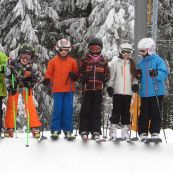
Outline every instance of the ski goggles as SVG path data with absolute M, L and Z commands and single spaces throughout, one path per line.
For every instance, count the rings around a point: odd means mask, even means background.
M 125 54 L 130 55 L 134 52 L 132 50 L 124 49 L 119 52 L 123 55 Z
M 30 61 L 32 57 L 31 55 L 23 53 L 21 53 L 19 57 L 21 58 L 19 59 L 26 60 Z
M 92 45 L 90 46 L 89 47 L 89 51 L 94 53 L 98 53 L 102 51 L 101 50 L 102 48 L 98 45 Z
M 58 51 L 60 52 L 64 52 L 69 53 L 71 50 L 71 48 L 59 48 Z

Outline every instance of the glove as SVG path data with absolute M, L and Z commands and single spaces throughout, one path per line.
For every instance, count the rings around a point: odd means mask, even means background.
M 80 83 L 81 81 L 82 86 L 84 86 L 88 78 L 88 75 L 87 74 L 83 74 L 80 78 Z
M 31 71 L 25 71 L 24 74 L 24 78 L 30 77 L 31 75 Z
M 12 96 L 16 94 L 17 93 L 17 89 L 15 88 L 10 88 L 9 91 Z
M 107 82 L 108 79 L 106 75 L 102 74 L 101 73 L 98 77 L 101 81 L 106 82 Z
M 134 93 L 135 93 L 139 91 L 139 85 L 137 84 L 133 84 L 131 88 Z
M 152 77 L 152 78 L 157 76 L 158 75 L 158 71 L 154 69 L 150 69 L 149 72 L 150 77 Z
M 46 86 L 50 84 L 50 79 L 45 78 L 42 82 L 43 85 Z
M 78 77 L 77 76 L 72 70 L 70 73 L 69 71 L 69 77 L 71 80 L 76 81 Z
M 109 96 L 112 97 L 114 94 L 114 89 L 112 87 L 108 87 L 107 90 Z
M 136 79 L 140 81 L 142 76 L 142 72 L 141 69 L 137 69 L 136 72 Z

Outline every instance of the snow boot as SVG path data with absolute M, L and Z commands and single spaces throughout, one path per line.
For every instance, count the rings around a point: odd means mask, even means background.
M 31 130 L 33 137 L 37 139 L 40 138 L 40 130 L 37 128 L 32 128 Z
M 6 129 L 4 132 L 4 137 L 13 137 L 14 135 L 14 129 L 12 128 L 8 128 L 10 129 Z
M 117 138 L 117 124 L 111 124 L 110 131 L 109 136 L 110 134 L 110 140 L 115 141 Z M 119 125 L 118 124 L 118 126 L 119 126 Z
M 128 125 L 124 125 L 122 129 L 121 130 L 121 138 L 128 141 L 129 139 L 130 141 L 130 136 L 129 132 L 130 130 L 130 126 Z
M 51 131 L 51 139 L 53 140 L 57 140 L 59 138 L 59 134 L 61 134 L 57 131 Z

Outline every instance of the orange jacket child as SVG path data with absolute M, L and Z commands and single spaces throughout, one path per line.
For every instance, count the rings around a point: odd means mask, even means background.
M 65 39 L 60 39 L 57 43 L 56 47 L 57 55 L 50 60 L 48 64 L 47 70 L 45 74 L 45 79 L 43 82 L 44 85 L 47 85 L 51 80 L 52 86 L 52 91 L 53 101 L 54 101 L 51 125 L 51 138 L 55 140 L 59 137 L 62 129 L 67 139 L 72 139 L 74 138 L 71 134 L 73 130 L 73 94 L 75 90 L 75 86 L 74 81 L 78 79 L 77 78 L 78 68 L 76 60 L 73 59 L 69 54 L 71 50 L 71 45 L 69 41 Z

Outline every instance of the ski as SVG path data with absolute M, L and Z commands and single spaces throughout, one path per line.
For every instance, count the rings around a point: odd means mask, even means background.
M 51 138 L 54 142 L 55 141 L 59 139 L 59 135 L 53 135 L 52 133 Z
M 106 142 L 106 139 L 105 138 L 101 138 L 99 139 L 93 139 L 98 143 Z
M 145 144 L 149 144 L 152 143 L 157 144 L 162 143 L 162 139 L 160 138 L 153 139 L 151 138 L 149 138 L 147 139 L 143 140 L 145 141 L 141 141 L 145 143 Z
M 129 139 L 134 142 L 137 141 L 139 141 L 139 138 L 138 137 L 134 137 L 134 138 Z
M 82 138 L 82 140 L 85 144 L 86 143 L 90 140 L 87 138 Z
M 76 137 L 75 136 L 71 136 L 67 137 L 66 135 L 65 139 L 68 141 L 72 141 L 76 139 Z
M 114 139 L 110 139 L 110 141 L 117 143 L 118 143 L 126 140 L 122 138 L 116 138 Z

